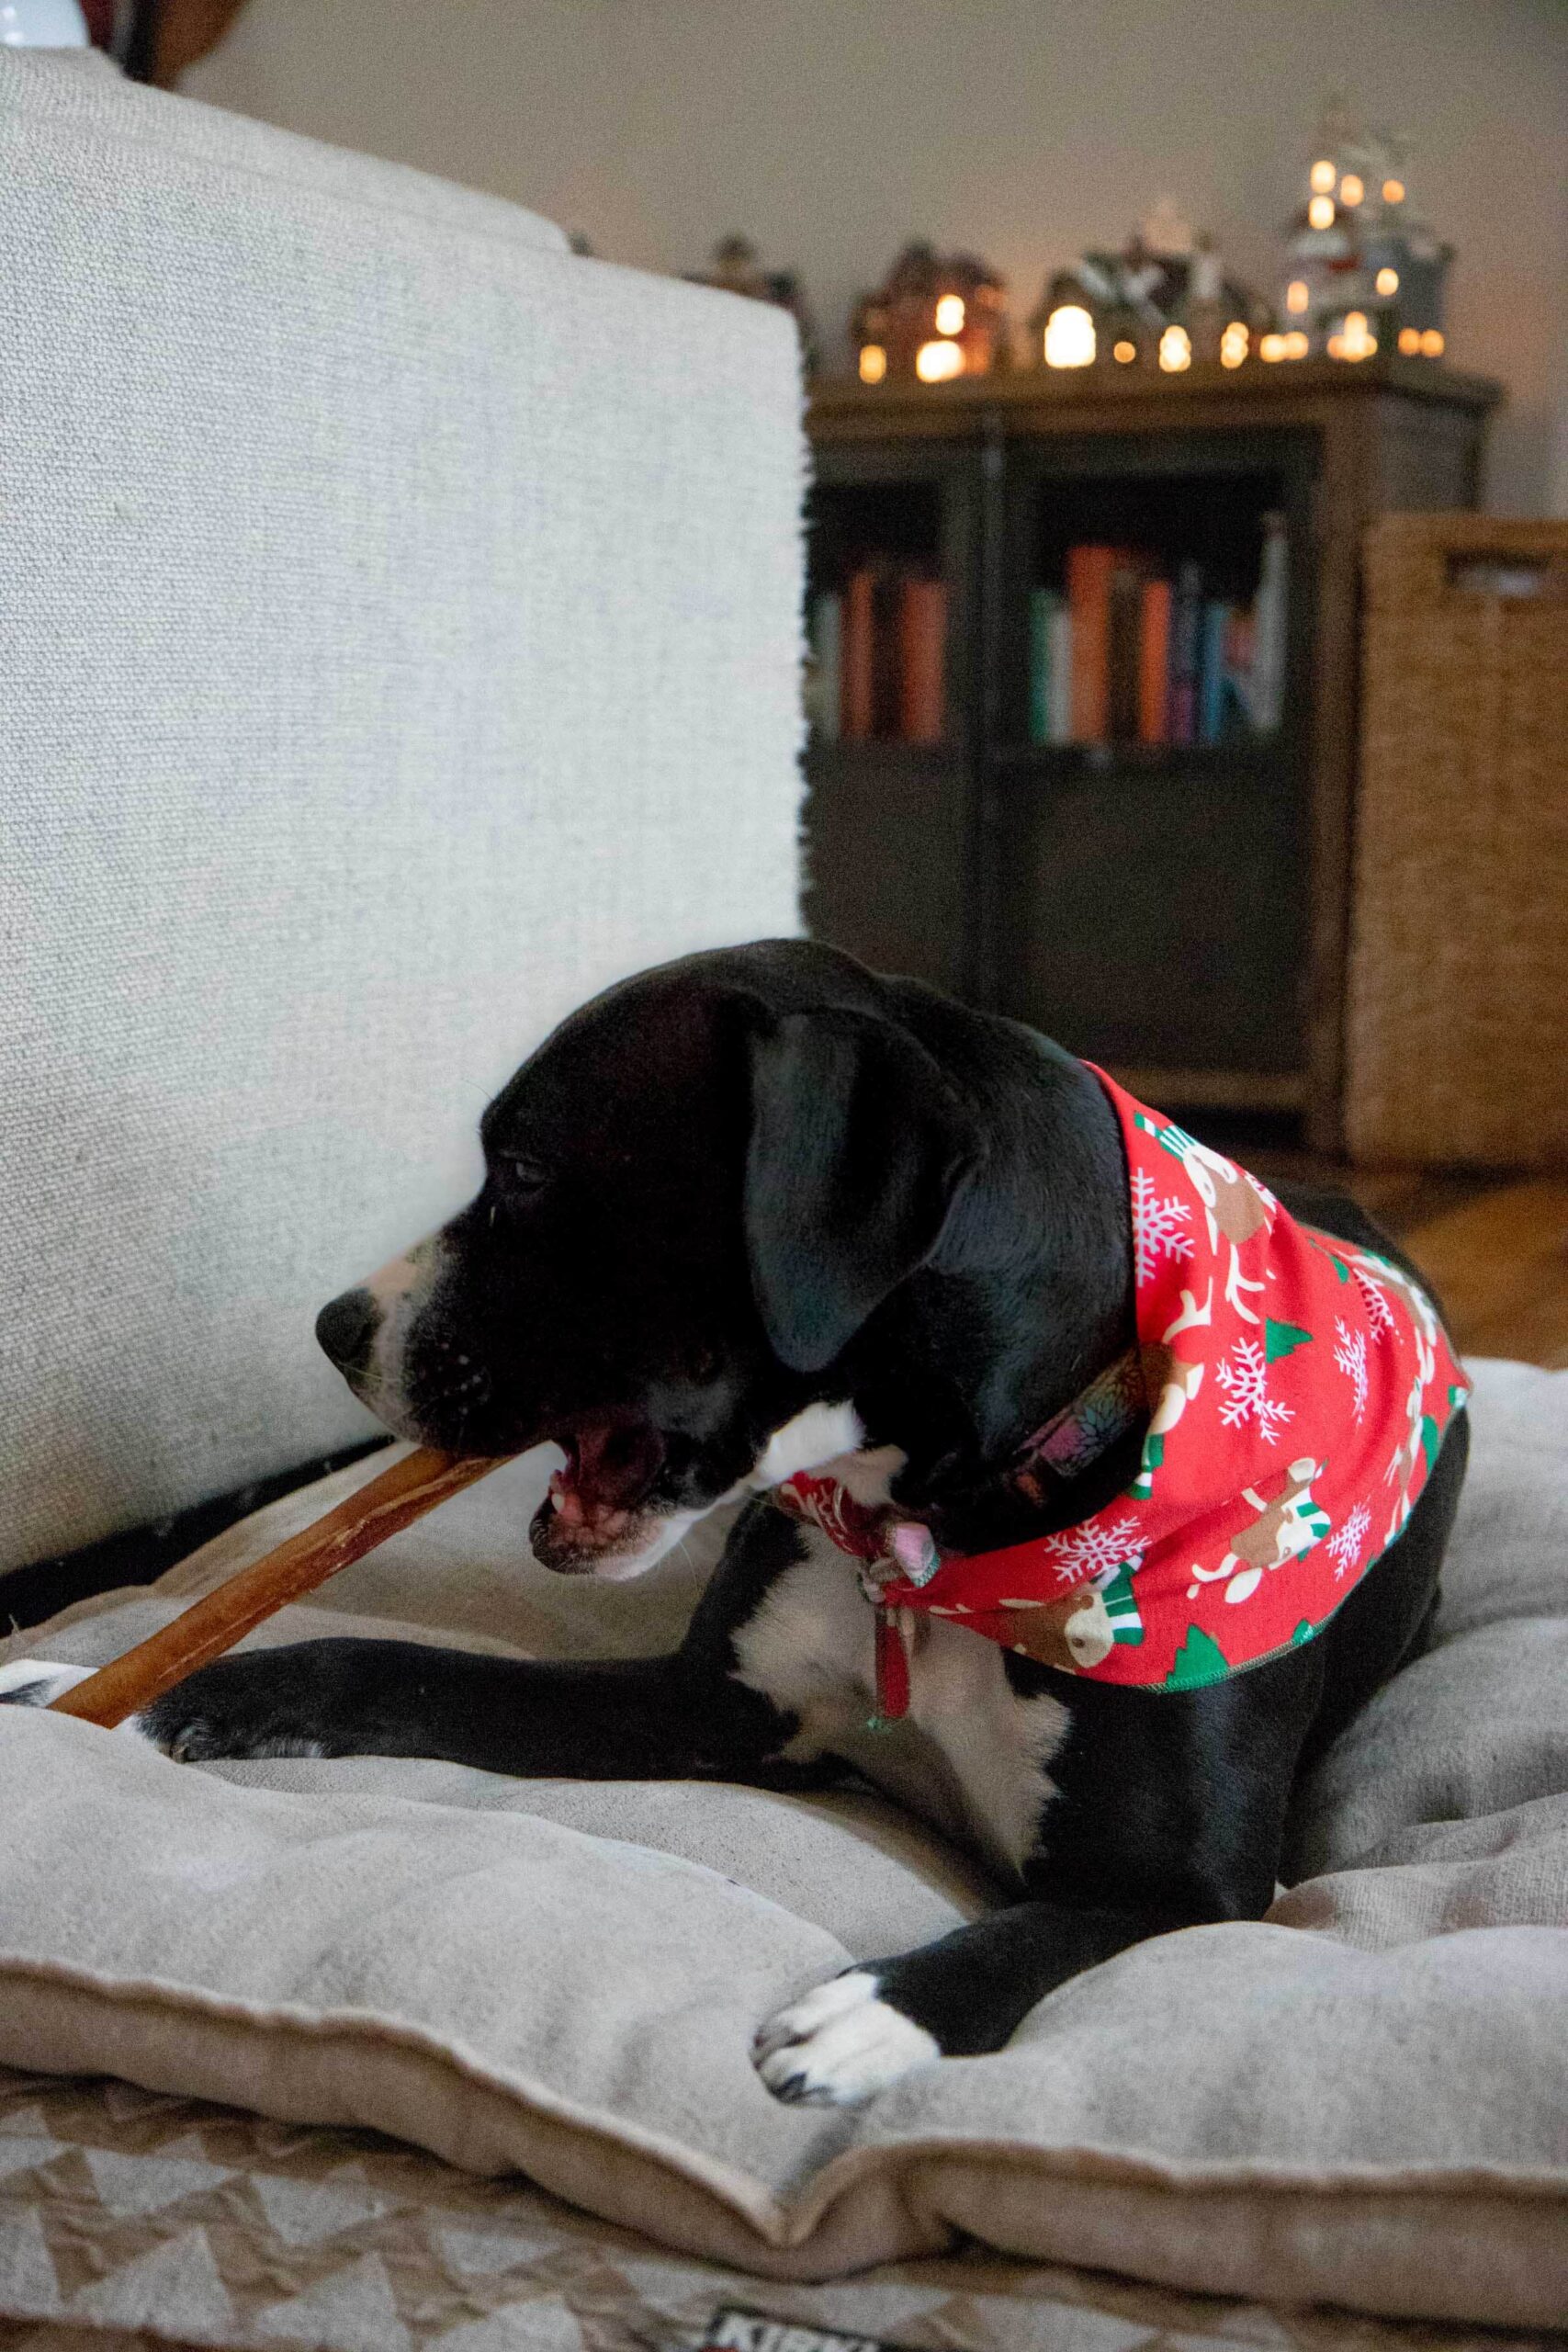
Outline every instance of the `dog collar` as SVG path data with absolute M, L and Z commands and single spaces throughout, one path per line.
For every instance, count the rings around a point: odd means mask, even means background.
M 926 1527 L 889 1508 L 860 1505 L 839 1480 L 801 1473 L 773 1491 L 778 1507 L 816 1525 L 854 1560 L 876 1617 L 876 1728 L 908 1712 L 909 1640 L 923 1617 L 942 1616 L 1050 1667 L 1093 1679 L 1168 1690 L 1213 1684 L 1314 1636 L 1403 1529 L 1468 1386 L 1429 1298 L 1393 1261 L 1296 1222 L 1263 1184 L 1089 1066 L 1116 1111 L 1124 1150 L 1133 1243 L 1137 1344 L 1027 1442 L 1008 1475 L 1039 1499 L 1041 1472 L 1071 1478 L 1139 1421 L 1146 1430 L 1134 1480 L 1112 1502 L 1063 1531 L 983 1554 L 942 1555 Z

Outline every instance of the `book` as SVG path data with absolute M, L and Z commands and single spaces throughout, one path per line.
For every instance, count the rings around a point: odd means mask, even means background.
M 1226 651 L 1232 608 L 1220 599 L 1208 599 L 1202 603 L 1198 699 L 1197 741 L 1206 749 L 1220 743 L 1224 728 L 1225 703 Z
M 842 602 L 840 652 L 840 732 L 845 741 L 869 740 L 874 728 L 875 658 L 875 577 L 871 568 L 863 566 L 849 575 Z
M 902 740 L 915 743 L 941 743 L 946 726 L 945 671 L 947 628 L 947 593 L 943 582 L 909 575 L 901 581 L 898 607 L 898 733 Z
M 1286 673 L 1289 551 L 1285 515 L 1275 511 L 1264 515 L 1264 537 L 1258 594 L 1254 608 L 1254 640 L 1249 701 L 1252 724 L 1260 732 L 1271 732 L 1279 728 L 1282 714 Z
M 1057 651 L 1055 624 L 1066 608 L 1060 594 L 1045 588 L 1034 588 L 1029 598 L 1027 740 L 1032 746 L 1044 746 L 1055 740 L 1052 732 L 1054 700 L 1056 691 L 1055 663 Z
M 1088 744 L 1103 743 L 1110 739 L 1110 619 L 1111 579 L 1119 559 L 1119 550 L 1108 546 L 1086 544 L 1069 548 L 1066 559 L 1066 594 L 1072 620 L 1072 741 Z
M 1119 557 L 1111 575 L 1107 640 L 1107 670 L 1108 735 L 1112 742 L 1125 744 L 1137 741 L 1139 720 L 1142 600 L 1146 567 L 1133 556 Z
M 1065 598 L 1055 597 L 1048 626 L 1049 659 L 1049 683 L 1047 702 L 1048 742 L 1054 746 L 1067 746 L 1073 740 L 1072 696 L 1072 615 Z
M 842 597 L 835 593 L 823 593 L 814 600 L 809 634 L 809 651 L 804 685 L 803 699 L 807 721 L 818 737 L 826 741 L 837 740 L 840 730 L 841 677 Z
M 872 663 L 872 736 L 884 740 L 898 740 L 902 733 L 903 714 L 902 706 L 903 653 L 902 620 L 905 572 L 888 561 L 878 561 L 870 566 L 873 579 Z
M 1172 584 L 1165 579 L 1149 579 L 1143 583 L 1140 617 L 1138 741 L 1145 745 L 1158 746 L 1168 742 L 1169 657 Z
M 1199 565 L 1186 560 L 1179 568 L 1172 598 L 1169 642 L 1168 741 L 1177 746 L 1190 746 L 1197 741 L 1198 697 L 1201 627 L 1201 578 Z

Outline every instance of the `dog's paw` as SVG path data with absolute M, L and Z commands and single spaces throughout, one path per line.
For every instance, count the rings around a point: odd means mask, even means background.
M 185 1763 L 278 1757 L 321 1758 L 336 1751 L 322 1737 L 317 1702 L 307 1678 L 294 1676 L 286 1662 L 299 1653 L 276 1651 L 222 1658 L 191 1675 L 145 1708 L 139 1720 L 142 1735 L 175 1760 Z
M 752 2041 L 752 2061 L 766 2086 L 783 2102 L 822 2105 L 854 2105 L 941 2056 L 939 2045 L 929 2032 L 879 1996 L 880 1977 L 855 1968 L 818 1986 L 764 2022 Z
M 48 1707 L 65 1691 L 89 1677 L 94 1668 L 45 1660 L 26 1658 L 9 1662 L 0 1667 L 0 1704 L 13 1704 L 41 1708 Z
M 39 1659 L 20 1659 L 0 1666 L 0 1703 L 41 1708 L 50 1707 L 58 1697 L 92 1675 L 96 1668 Z M 117 1727 L 135 1736 L 146 1736 L 141 1717 L 132 1715 Z

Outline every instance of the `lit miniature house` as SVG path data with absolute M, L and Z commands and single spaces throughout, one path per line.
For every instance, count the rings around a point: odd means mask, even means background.
M 973 255 L 939 256 L 930 245 L 917 243 L 905 249 L 881 288 L 863 298 L 852 315 L 851 330 L 861 381 L 870 384 L 904 377 L 933 384 L 1005 366 L 1009 357 L 1003 281 Z
M 1440 243 L 1410 207 L 1403 153 L 1389 134 L 1354 131 L 1337 104 L 1326 110 L 1307 177 L 1306 196 L 1288 232 L 1287 271 L 1280 305 L 1285 332 L 1265 338 L 1260 356 L 1268 360 L 1322 356 L 1354 363 L 1383 351 L 1438 358 L 1445 349 L 1442 300 L 1453 248 Z
M 1119 254 L 1091 252 L 1048 279 L 1040 303 L 1028 322 L 1028 349 L 1032 365 L 1068 369 L 1094 365 L 1112 372 L 1138 367 L 1173 375 L 1184 372 L 1196 361 L 1236 367 L 1248 356 L 1256 307 L 1247 290 L 1227 276 L 1210 239 L 1195 235 L 1168 204 L 1162 204 Z

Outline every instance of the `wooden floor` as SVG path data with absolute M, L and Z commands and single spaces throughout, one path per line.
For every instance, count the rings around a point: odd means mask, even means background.
M 1514 1357 L 1553 1368 L 1568 1368 L 1568 1180 L 1552 1177 L 1502 1179 L 1456 1171 L 1348 1170 L 1286 1153 L 1238 1154 L 1260 1174 L 1334 1185 L 1356 1197 L 1430 1276 L 1461 1352 Z

